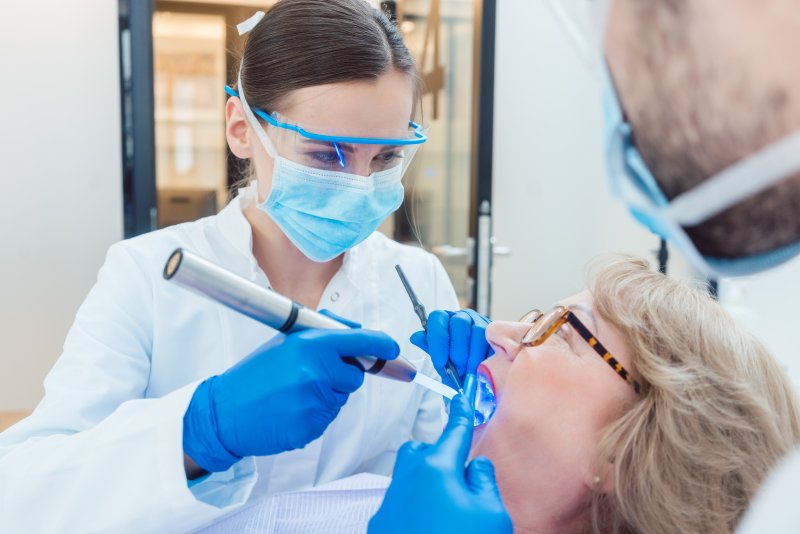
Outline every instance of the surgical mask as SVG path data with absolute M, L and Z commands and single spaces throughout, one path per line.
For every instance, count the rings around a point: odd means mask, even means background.
M 710 278 L 747 275 L 773 268 L 800 254 L 800 242 L 759 254 L 729 259 L 705 256 L 699 252 L 684 229 L 697 226 L 741 202 L 800 172 L 800 131 L 792 134 L 752 154 L 670 201 L 664 195 L 633 143 L 631 126 L 625 121 L 603 53 L 608 24 L 614 0 L 546 0 L 587 67 L 603 84 L 603 95 L 607 164 L 613 190 L 626 204 L 637 221 L 676 246 L 696 269 Z
M 603 98 L 606 152 L 606 161 L 613 191 L 624 201 L 635 219 L 652 231 L 676 246 L 693 266 L 709 278 L 714 278 L 749 275 L 775 267 L 800 254 L 800 242 L 759 254 L 734 258 L 715 258 L 701 254 L 683 228 L 696 226 L 775 184 L 800 171 L 800 132 L 791 135 L 744 159 L 691 189 L 668 201 L 632 141 L 632 129 L 625 119 L 607 66 L 603 78 Z
M 259 140 L 274 162 L 271 191 L 265 200 L 256 206 L 271 217 L 295 246 L 308 258 L 317 262 L 327 262 L 360 243 L 373 233 L 388 216 L 399 208 L 404 198 L 404 189 L 401 183 L 403 172 L 408 165 L 405 161 L 365 177 L 347 172 L 311 167 L 282 157 L 246 102 L 240 79 L 238 96 L 241 100 L 248 123 L 255 131 Z

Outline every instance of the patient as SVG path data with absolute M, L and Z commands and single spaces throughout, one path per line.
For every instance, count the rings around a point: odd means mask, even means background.
M 590 290 L 560 302 L 561 309 L 527 314 L 520 323 L 492 322 L 485 335 L 495 353 L 478 369 L 492 384 L 498 406 L 489 423 L 475 430 L 471 455 L 489 457 L 495 465 L 497 481 L 517 532 L 556 533 L 732 533 L 758 486 L 773 465 L 800 442 L 800 411 L 787 377 L 762 345 L 735 323 L 707 293 L 652 271 L 644 260 L 623 258 L 606 265 L 593 277 Z M 388 480 L 376 478 L 338 481 L 336 488 L 269 498 L 216 525 L 208 532 L 307 532 L 322 524 L 339 532 L 362 532 L 369 517 L 378 509 Z M 279 518 L 267 525 L 265 517 Z
M 476 431 L 471 454 L 487 456 L 494 462 L 500 491 L 518 532 L 731 533 L 768 470 L 800 441 L 800 413 L 792 388 L 779 365 L 759 342 L 740 327 L 706 293 L 652 271 L 645 261 L 625 258 L 600 269 L 587 291 L 558 303 L 568 309 L 549 314 L 528 314 L 520 323 L 494 322 L 487 329 L 485 336 L 496 353 L 479 368 L 494 384 L 498 409 L 490 422 Z

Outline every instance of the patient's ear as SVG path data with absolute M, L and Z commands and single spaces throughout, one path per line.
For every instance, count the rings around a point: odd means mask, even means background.
M 253 157 L 253 147 L 248 135 L 249 127 L 245 117 L 243 107 L 239 98 L 235 97 L 230 97 L 226 104 L 226 138 L 231 151 L 235 156 L 241 159 L 247 159 Z
M 599 468 L 591 469 L 587 475 L 585 482 L 588 488 L 593 492 L 606 495 L 613 493 L 615 489 L 613 464 L 609 463 L 606 463 Z

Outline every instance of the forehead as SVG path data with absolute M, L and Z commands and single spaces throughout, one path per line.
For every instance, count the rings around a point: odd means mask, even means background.
M 408 75 L 394 69 L 373 80 L 362 80 L 321 85 L 298 89 L 288 94 L 277 111 L 286 117 L 290 122 L 298 124 L 311 131 L 319 133 L 360 137 L 405 137 L 414 107 L 414 88 L 412 78 Z

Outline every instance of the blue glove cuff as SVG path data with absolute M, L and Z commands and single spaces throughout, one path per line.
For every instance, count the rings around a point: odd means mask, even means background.
M 199 466 L 208 472 L 219 472 L 228 470 L 231 466 L 242 458 L 228 451 L 219 439 L 218 435 L 216 417 L 212 396 L 213 382 L 216 377 L 211 377 L 200 384 L 195 391 L 183 419 L 183 450 Z

